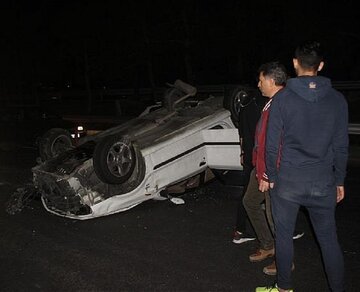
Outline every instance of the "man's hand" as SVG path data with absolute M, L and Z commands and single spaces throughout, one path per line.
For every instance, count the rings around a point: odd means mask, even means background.
M 266 181 L 261 179 L 259 183 L 259 190 L 262 192 L 268 191 L 269 189 L 269 182 Z
M 344 199 L 345 195 L 345 191 L 344 186 L 337 186 L 337 203 L 338 203 L 342 200 Z

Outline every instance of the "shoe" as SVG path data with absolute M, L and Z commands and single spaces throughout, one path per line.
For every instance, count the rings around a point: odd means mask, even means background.
M 280 291 L 276 284 L 274 284 L 271 286 L 257 287 L 255 291 L 258 292 L 278 292 Z M 292 289 L 289 289 L 287 290 L 284 291 L 292 292 L 295 290 Z
M 274 260 L 271 264 L 263 268 L 263 273 L 265 273 L 267 275 L 272 276 L 276 276 L 277 272 L 276 264 Z M 292 270 L 293 271 L 295 270 L 295 266 L 293 262 L 292 267 L 291 271 Z
M 235 231 L 234 234 L 232 242 L 236 244 L 240 244 L 245 242 L 254 240 L 257 238 L 252 237 L 238 231 Z
M 274 248 L 273 248 L 269 250 L 259 249 L 253 254 L 252 253 L 249 257 L 250 262 L 258 262 L 262 261 L 266 259 L 274 256 L 275 252 Z
M 300 238 L 304 236 L 304 232 L 296 230 L 295 231 L 293 235 L 293 240 L 299 239 Z

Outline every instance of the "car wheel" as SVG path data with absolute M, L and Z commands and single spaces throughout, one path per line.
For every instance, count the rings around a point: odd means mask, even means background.
M 48 160 L 64 152 L 69 149 L 73 148 L 72 140 L 69 131 L 61 128 L 52 128 L 46 132 L 39 140 L 39 147 L 40 157 L 42 161 Z
M 224 102 L 223 106 L 230 111 L 232 120 L 235 126 L 238 127 L 239 125 L 239 117 L 241 108 L 243 107 L 252 101 L 255 97 L 255 90 L 242 87 L 238 87 L 230 90 L 225 94 L 224 98 Z
M 94 170 L 99 179 L 104 182 L 110 184 L 121 184 L 127 181 L 133 172 L 136 164 L 136 156 L 134 148 L 129 139 L 123 136 L 114 135 L 112 136 L 108 136 L 99 141 L 95 148 L 93 158 Z

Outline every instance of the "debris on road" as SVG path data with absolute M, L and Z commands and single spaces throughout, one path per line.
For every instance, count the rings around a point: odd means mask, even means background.
M 25 207 L 29 205 L 32 200 L 40 196 L 39 194 L 33 185 L 26 185 L 28 186 L 17 188 L 16 190 L 11 196 L 7 202 L 6 205 L 6 212 L 10 214 L 11 215 L 13 215 L 22 211 Z

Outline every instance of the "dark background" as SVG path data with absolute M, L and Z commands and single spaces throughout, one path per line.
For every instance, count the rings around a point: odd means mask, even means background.
M 320 75 L 329 77 L 336 82 L 349 102 L 350 122 L 360 122 L 360 63 L 358 53 L 360 49 L 360 12 L 355 7 L 355 1 L 330 2 L 324 1 L 274 1 L 206 0 L 161 1 L 105 0 L 101 1 L 37 0 L 0 1 L 0 129 L 2 133 L 0 140 L 21 140 L 31 144 L 50 127 L 73 128 L 80 123 L 87 128 L 95 115 L 117 117 L 125 120 L 134 117 L 156 101 L 161 100 L 167 85 L 178 79 L 185 81 L 208 93 L 238 84 L 257 86 L 257 69 L 262 63 L 274 60 L 281 61 L 287 68 L 290 76 L 294 76 L 292 65 L 293 52 L 300 42 L 311 39 L 319 40 L 324 48 L 326 65 Z M 78 116 L 88 115 L 87 122 L 79 121 Z
M 337 81 L 359 80 L 359 55 L 360 48 L 359 19 L 359 10 L 355 8 L 355 1 L 278 1 L 190 1 L 115 1 L 111 0 L 95 1 L 57 1 L 25 0 L 20 1 L 2 1 L 0 23 L 2 30 L 0 50 L 0 97 L 24 95 L 42 89 L 78 89 L 159 87 L 178 78 L 194 84 L 254 83 L 258 66 L 265 61 L 276 60 L 282 61 L 293 74 L 291 60 L 296 45 L 304 39 L 318 39 L 326 50 L 326 65 L 323 74 Z

